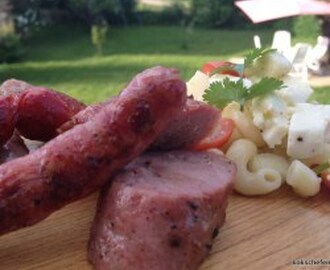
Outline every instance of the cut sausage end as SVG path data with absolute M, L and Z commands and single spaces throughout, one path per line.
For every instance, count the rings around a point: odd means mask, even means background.
M 213 240 L 224 221 L 228 195 L 231 190 L 236 169 L 233 163 L 217 154 L 209 152 L 177 151 L 163 153 L 150 153 L 138 158 L 123 171 L 116 176 L 110 188 L 104 191 L 100 198 L 97 214 L 92 228 L 89 246 L 89 258 L 96 270 L 119 269 L 132 270 L 138 269 L 171 270 L 197 269 L 212 247 Z

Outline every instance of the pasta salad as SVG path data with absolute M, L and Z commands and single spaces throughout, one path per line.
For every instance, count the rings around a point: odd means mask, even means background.
M 256 49 L 247 56 L 242 64 L 220 61 L 211 62 L 204 65 L 201 71 L 197 71 L 193 77 L 187 82 L 188 94 L 193 95 L 195 99 L 204 101 L 221 109 L 222 118 L 231 120 L 234 124 L 228 139 L 217 146 L 224 151 L 227 157 L 236 162 L 238 172 L 234 187 L 237 192 L 246 195 L 260 195 L 269 193 L 278 189 L 284 184 L 289 184 L 298 195 L 305 197 L 314 196 L 320 191 L 322 179 L 327 182 L 330 153 L 330 105 L 322 105 L 312 100 L 313 89 L 303 78 L 293 72 L 291 63 L 282 55 L 275 50 L 269 49 Z

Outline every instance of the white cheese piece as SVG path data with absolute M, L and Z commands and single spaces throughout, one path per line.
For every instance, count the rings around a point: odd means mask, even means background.
M 210 77 L 202 72 L 198 70 L 190 80 L 186 83 L 187 87 L 187 92 L 188 96 L 191 95 L 193 96 L 195 100 L 202 101 L 203 101 L 203 96 L 205 92 L 210 86 L 211 84 L 216 82 L 220 82 L 227 78 L 232 81 L 237 81 L 241 78 L 238 77 L 227 75 L 216 74 Z M 244 78 L 243 81 L 243 85 L 248 88 L 252 86 L 252 82 L 248 79 Z
M 309 111 L 313 112 L 318 113 L 328 121 L 330 121 L 330 105 L 317 104 L 307 103 L 298 103 L 297 105 L 296 103 L 295 110 L 297 112 L 311 112 Z
M 303 81 L 296 78 L 297 77 L 290 76 L 286 76 L 283 80 L 285 87 L 278 91 L 277 92 L 276 94 L 281 98 L 290 106 L 294 105 L 297 103 L 302 103 L 306 102 L 313 93 L 313 89 L 309 86 L 308 82 Z
M 320 155 L 324 152 L 325 137 L 325 133 L 327 129 L 327 122 L 320 112 L 316 110 L 310 110 L 306 111 L 299 111 L 293 114 L 291 119 L 290 124 L 288 135 L 288 139 L 287 154 L 293 158 L 302 159 L 310 158 L 316 156 Z
M 281 54 L 276 51 L 272 52 L 271 52 L 264 55 L 258 59 L 251 65 L 246 68 L 245 73 L 248 77 L 257 77 L 261 78 L 264 77 L 268 77 L 281 78 L 289 73 L 292 68 L 292 65 L 288 59 Z
M 205 90 L 209 88 L 210 85 L 209 78 L 207 75 L 200 71 L 196 71 L 195 75 L 187 82 L 187 94 L 189 95 L 193 95 L 194 99 L 199 101 L 203 101 L 203 97 Z
M 311 166 L 317 164 L 322 164 L 329 160 L 330 158 L 330 144 L 326 142 L 324 145 L 323 146 L 323 153 L 319 155 L 314 156 L 310 158 L 304 159 L 302 160 L 306 165 Z M 326 131 L 325 140 L 329 139 L 329 138 Z
M 253 99 L 251 109 L 253 117 L 253 121 L 254 125 L 258 127 L 262 132 L 262 136 L 264 140 L 270 148 L 274 148 L 277 145 L 281 145 L 283 138 L 287 135 L 289 124 L 289 117 L 287 113 L 287 107 L 285 103 L 282 99 L 277 96 L 273 94 L 261 99 L 257 98 Z

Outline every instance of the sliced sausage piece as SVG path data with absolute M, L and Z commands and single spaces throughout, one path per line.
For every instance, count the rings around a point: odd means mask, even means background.
M 16 124 L 17 118 L 17 114 L 18 102 L 20 94 L 28 88 L 32 86 L 31 85 L 23 81 L 13 79 L 9 79 L 2 83 L 0 87 L 0 147 L 4 145 L 9 139 L 13 134 Z M 4 157 L 7 150 L 2 150 Z
M 188 149 L 195 145 L 207 136 L 214 127 L 219 123 L 220 113 L 217 109 L 203 102 L 193 100 L 188 98 L 186 104 L 181 114 L 178 114 L 176 118 L 174 118 L 168 126 L 155 141 L 150 147 L 149 150 L 153 150 L 162 151 L 178 149 Z
M 15 98 L 12 96 L 0 96 L 0 146 L 4 145 L 13 134 L 17 117 L 17 103 L 15 102 Z
M 100 197 L 96 216 L 92 227 L 89 245 L 89 260 L 97 270 L 134 270 L 141 269 L 164 270 L 196 270 L 211 249 L 213 240 L 224 221 L 228 195 L 231 191 L 236 168 L 233 163 L 220 155 L 210 152 L 173 151 L 162 153 L 158 152 L 145 154 L 134 161 L 118 174 L 114 178 L 109 188 L 104 190 Z
M 84 104 L 71 97 L 59 92 L 42 87 L 32 87 L 27 89 L 22 93 L 20 95 L 18 106 L 18 118 L 16 126 L 20 133 L 25 137 L 32 140 L 48 141 L 58 135 L 56 129 L 69 120 L 74 115 L 86 107 Z
M 181 111 L 186 99 L 186 86 L 175 70 L 157 67 L 144 71 L 140 76 L 140 85 L 131 90 L 135 93 L 128 97 L 118 98 L 115 104 L 107 106 L 90 121 L 74 128 L 58 136 L 30 154 L 6 163 L 0 167 L 0 235 L 17 229 L 37 223 L 56 210 L 95 191 L 104 184 L 112 174 L 142 153 L 167 125 L 170 120 Z
M 74 115 L 86 107 L 85 105 L 75 99 L 64 94 L 44 87 L 38 87 L 16 79 L 11 79 L 4 82 L 0 87 L 0 95 L 3 96 L 12 98 L 12 110 L 16 109 L 18 118 L 17 122 L 10 122 L 14 127 L 16 124 L 18 129 L 22 135 L 29 139 L 46 141 L 58 135 L 56 129 L 64 123 L 68 121 Z

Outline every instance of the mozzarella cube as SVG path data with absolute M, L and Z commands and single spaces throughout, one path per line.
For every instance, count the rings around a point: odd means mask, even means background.
M 274 148 L 277 145 L 281 145 L 283 138 L 287 135 L 288 129 L 288 123 L 287 119 L 283 118 L 279 118 L 272 121 L 274 123 L 264 130 L 262 134 L 263 138 L 270 148 Z
M 292 157 L 299 159 L 303 159 L 312 157 L 323 154 L 324 149 L 325 138 L 325 134 L 327 127 L 327 122 L 323 116 L 317 111 L 301 111 L 293 114 L 289 127 L 288 138 L 287 154 Z
M 286 76 L 284 80 L 283 80 L 285 87 L 278 91 L 277 90 L 277 95 L 279 96 L 290 105 L 293 105 L 297 103 L 301 103 L 306 102 L 313 93 L 313 89 L 309 86 L 308 82 L 302 81 L 297 79 L 297 78 L 290 76 Z

